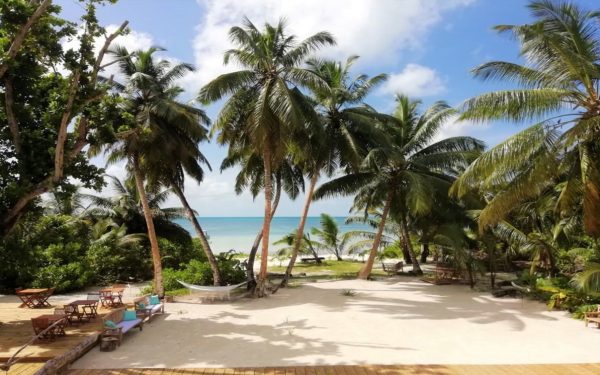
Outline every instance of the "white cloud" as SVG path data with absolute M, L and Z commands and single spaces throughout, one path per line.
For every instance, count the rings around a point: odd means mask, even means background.
M 379 92 L 383 94 L 394 94 L 399 93 L 414 97 L 420 97 L 438 95 L 446 90 L 443 80 L 434 69 L 416 64 L 408 64 L 401 72 L 390 74 L 388 80 L 384 83 Z
M 403 0 L 380 0 L 375 3 L 370 0 L 244 0 L 197 0 L 203 8 L 203 15 L 194 43 L 195 60 L 198 71 L 190 79 L 188 88 L 199 87 L 215 77 L 233 68 L 223 66 L 223 52 L 231 47 L 228 37 L 228 30 L 235 25 L 240 25 L 245 15 L 259 28 L 266 22 L 276 23 L 281 16 L 288 20 L 289 31 L 302 39 L 322 30 L 331 32 L 337 39 L 338 45 L 323 52 L 326 56 L 341 59 L 354 54 L 361 54 L 360 64 L 391 65 L 399 62 L 403 50 L 420 48 L 426 35 L 432 27 L 441 21 L 443 13 L 452 9 L 470 4 L 474 0 Z
M 433 143 L 447 138 L 461 136 L 469 136 L 478 138 L 490 127 L 490 123 L 477 123 L 465 120 L 459 120 L 457 116 L 453 116 L 443 124 L 433 140 Z

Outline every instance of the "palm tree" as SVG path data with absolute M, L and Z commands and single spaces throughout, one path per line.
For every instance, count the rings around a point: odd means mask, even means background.
M 312 255 L 317 265 L 323 263 L 318 255 L 318 251 L 315 247 L 315 242 L 311 239 L 309 234 L 304 234 L 301 241 L 299 253 L 302 254 L 308 254 Z M 279 250 L 277 255 L 285 256 L 290 257 L 295 248 L 296 232 L 297 231 L 293 231 L 272 244 L 277 245 L 287 245 L 287 246 Z
M 240 170 L 236 176 L 235 187 L 235 192 L 239 195 L 247 188 L 254 199 L 258 196 L 263 188 L 263 162 L 260 154 L 256 153 L 249 147 L 243 146 L 240 150 L 234 146 L 230 146 L 226 157 L 221 164 L 221 171 L 235 166 L 239 166 Z M 304 180 L 302 171 L 298 166 L 294 165 L 288 156 L 273 173 L 274 189 L 274 195 L 271 212 L 271 221 L 275 214 L 281 197 L 282 189 L 286 193 L 291 200 L 296 199 L 300 191 L 304 191 Z M 254 263 L 262 238 L 263 233 L 262 228 L 257 234 L 249 252 L 246 264 L 246 270 L 248 285 L 248 289 L 254 289 L 256 282 L 254 275 Z
M 75 185 L 67 185 L 51 192 L 48 200 L 45 200 L 43 205 L 44 209 L 47 214 L 59 214 L 75 216 L 84 213 L 87 207 L 83 204 L 84 196 L 80 191 L 80 187 Z
M 154 139 L 159 142 L 154 148 L 159 151 L 148 155 L 143 161 L 149 185 L 170 187 L 173 192 L 180 200 L 186 212 L 186 217 L 191 223 L 199 239 L 212 271 L 213 275 L 213 282 L 215 286 L 221 285 L 222 281 L 218 264 L 204 231 L 197 218 L 197 214 L 191 207 L 184 193 L 184 185 L 186 174 L 200 184 L 204 177 L 203 165 L 212 170 L 208 161 L 199 149 L 198 143 L 209 140 L 207 127 L 210 122 L 204 111 L 177 101 L 177 97 L 183 91 L 178 86 L 174 86 L 172 81 L 163 79 L 160 84 L 164 86 L 160 90 L 170 96 L 172 106 L 180 112 L 173 116 L 173 120 L 177 122 L 173 127 L 186 130 L 183 132 L 172 132 L 159 139 Z M 125 55 L 118 58 L 126 58 Z
M 263 182 L 265 201 L 260 271 L 256 291 L 257 296 L 264 296 L 267 280 L 267 264 L 273 192 L 273 173 L 286 157 L 291 135 L 306 124 L 306 114 L 310 108 L 299 88 L 322 85 L 321 79 L 315 74 L 299 66 L 305 59 L 307 55 L 321 47 L 334 44 L 334 39 L 329 33 L 320 32 L 300 42 L 296 38 L 285 33 L 285 23 L 282 19 L 275 27 L 267 23 L 262 32 L 246 18 L 243 27 L 231 27 L 229 35 L 236 48 L 225 52 L 224 62 L 228 63 L 232 60 L 242 66 L 243 70 L 221 75 L 202 88 L 197 99 L 207 104 L 231 95 L 221 110 L 214 128 L 236 136 L 224 140 L 230 144 L 244 142 L 262 156 L 263 162 Z
M 486 152 L 472 164 L 456 183 L 453 192 L 460 196 L 471 190 L 477 190 L 488 196 L 489 202 L 479 215 L 479 226 L 481 231 L 488 227 L 493 228 L 521 203 L 539 195 L 548 187 L 555 184 L 557 176 L 565 176 L 565 186 L 556 205 L 561 214 L 569 215 L 576 204 L 583 204 L 583 222 L 586 233 L 595 237 L 600 236 L 600 167 L 597 162 L 600 158 L 600 92 L 600 72 L 598 66 L 600 59 L 600 19 L 597 12 L 583 10 L 576 4 L 546 0 L 530 2 L 529 7 L 535 20 L 532 24 L 496 26 L 499 32 L 512 34 L 520 43 L 521 54 L 526 63 L 523 65 L 501 61 L 488 62 L 474 69 L 472 74 L 484 80 L 501 80 L 519 84 L 521 88 L 487 93 L 465 101 L 462 118 L 480 121 L 503 119 L 517 122 L 534 121 L 533 125 Z
M 320 217 L 320 224 L 321 228 L 317 228 L 315 227 L 311 228 L 311 234 L 317 237 L 319 241 L 313 240 L 312 245 L 320 250 L 325 250 L 335 255 L 336 259 L 339 261 L 343 260 L 342 257 L 348 242 L 348 237 L 341 234 L 339 229 L 339 225 L 333 217 L 324 213 Z
M 104 148 L 110 155 L 108 160 L 111 164 L 122 159 L 127 160 L 127 168 L 134 177 L 144 214 L 151 247 L 154 270 L 154 287 L 159 296 L 164 296 L 160 252 L 150 206 L 144 186 L 144 181 L 152 162 L 158 160 L 166 160 L 172 156 L 162 153 L 162 148 L 155 147 L 163 140 L 181 140 L 178 134 L 189 134 L 188 122 L 180 122 L 182 118 L 189 115 L 188 109 L 175 100 L 172 83 L 193 68 L 187 64 L 172 64 L 165 60 L 156 60 L 153 55 L 162 49 L 154 47 L 146 51 L 137 51 L 130 54 L 124 47 L 117 47 L 111 51 L 117 58 L 119 68 L 124 77 L 124 82 L 115 86 L 124 92 L 123 111 L 131 116 L 129 123 L 116 130 L 113 142 Z
M 432 206 L 432 197 L 436 190 L 442 191 L 449 188 L 456 170 L 467 165 L 478 156 L 483 148 L 483 143 L 471 137 L 453 137 L 432 143 L 438 129 L 456 112 L 443 102 L 437 102 L 420 115 L 418 109 L 419 102 L 410 100 L 404 96 L 398 96 L 396 109 L 393 116 L 382 124 L 389 139 L 386 143 L 369 151 L 359 170 L 323 184 L 315 193 L 316 197 L 321 198 L 330 196 L 355 194 L 353 210 L 363 209 L 366 215 L 373 209 L 382 208 L 381 220 L 367 262 L 357 276 L 362 279 L 367 279 L 371 272 L 379 247 L 387 219 L 390 213 L 401 226 L 405 245 L 409 249 L 414 273 L 418 274 L 422 273 L 410 240 L 407 222 L 409 215 L 420 215 L 428 212 Z
M 82 199 L 90 201 L 90 207 L 85 214 L 93 220 L 100 219 L 110 219 L 112 225 L 126 228 L 128 234 L 137 234 L 146 232 L 147 228 L 145 216 L 137 188 L 132 178 L 122 181 L 113 176 L 105 175 L 108 180 L 113 193 L 110 197 L 82 194 Z M 171 207 L 165 208 L 161 207 L 172 192 L 170 189 L 160 190 L 153 188 L 145 188 L 146 194 L 157 236 L 166 238 L 172 241 L 179 242 L 190 238 L 187 231 L 172 220 L 185 218 L 186 213 L 183 207 Z
M 294 150 L 295 157 L 309 176 L 309 184 L 290 260 L 280 286 L 285 286 L 293 269 L 300 247 L 306 221 L 316 185 L 322 173 L 331 176 L 337 168 L 355 168 L 366 153 L 369 143 L 379 138 L 384 139 L 383 134 L 377 134 L 377 128 L 371 125 L 378 114 L 362 102 L 366 96 L 378 85 L 388 79 L 384 73 L 371 78 L 363 73 L 352 79 L 349 70 L 359 56 L 351 56 L 343 63 L 329 60 L 309 59 L 307 63 L 310 70 L 320 77 L 325 84 L 311 87 L 312 100 L 319 115 L 307 132 L 299 134 L 301 147 Z M 336 256 L 341 260 L 337 251 Z

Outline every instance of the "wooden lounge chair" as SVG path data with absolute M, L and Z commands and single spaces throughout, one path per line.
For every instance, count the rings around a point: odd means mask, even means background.
M 597 306 L 597 311 L 587 312 L 584 313 L 584 319 L 586 328 L 590 322 L 596 323 L 598 329 L 599 327 L 600 329 L 600 305 Z

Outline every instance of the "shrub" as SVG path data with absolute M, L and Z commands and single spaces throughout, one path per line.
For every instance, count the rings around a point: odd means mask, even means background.
M 132 280 L 146 280 L 152 278 L 152 265 L 151 258 L 148 254 L 148 249 L 144 248 L 141 244 L 133 244 L 119 247 L 112 243 L 95 242 L 91 245 L 87 254 L 88 261 L 95 274 L 95 282 L 104 285 L 110 284 L 116 282 L 124 282 Z
M 165 238 L 159 238 L 158 240 L 161 253 L 161 258 L 163 267 L 167 268 L 180 269 L 184 265 L 188 263 L 193 259 L 198 259 L 200 254 L 204 255 L 201 249 L 196 249 L 192 241 L 187 242 L 179 241 L 177 242 L 169 240 Z

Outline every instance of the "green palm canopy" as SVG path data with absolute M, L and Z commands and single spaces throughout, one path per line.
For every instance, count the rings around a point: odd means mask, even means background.
M 411 100 L 404 96 L 398 96 L 396 111 L 381 125 L 388 136 L 388 141 L 370 151 L 357 172 L 350 173 L 323 184 L 315 193 L 315 199 L 340 195 L 355 195 L 353 210 L 364 210 L 366 216 L 372 209 L 383 208 L 380 224 L 366 265 L 358 276 L 367 279 L 376 256 L 387 218 L 390 212 L 403 227 L 404 237 L 408 239 L 407 219 L 409 214 L 416 215 L 427 213 L 431 207 L 431 198 L 437 190 L 448 189 L 456 173 L 478 157 L 484 146 L 482 142 L 470 137 L 455 137 L 434 141 L 440 127 L 457 112 L 443 102 L 437 102 L 422 113 L 418 109 L 420 102 Z M 420 269 L 413 251 L 412 259 L 414 271 L 419 273 Z
M 511 137 L 485 153 L 473 163 L 459 179 L 452 190 L 460 196 L 475 189 L 486 196 L 488 203 L 479 216 L 480 230 L 496 225 L 523 202 L 542 193 L 547 188 L 560 182 L 564 183 L 555 207 L 561 215 L 570 215 L 578 204 L 583 204 L 583 219 L 585 231 L 596 238 L 600 235 L 600 147 L 598 141 L 600 133 L 600 18 L 598 12 L 585 11 L 575 4 L 555 1 L 534 1 L 528 5 L 536 22 L 523 25 L 502 25 L 495 27 L 499 32 L 511 34 L 520 44 L 520 52 L 525 64 L 495 61 L 484 64 L 472 70 L 475 76 L 485 81 L 496 80 L 517 84 L 519 88 L 488 93 L 468 100 L 462 106 L 462 118 L 476 121 L 503 120 L 533 123 L 528 128 Z

